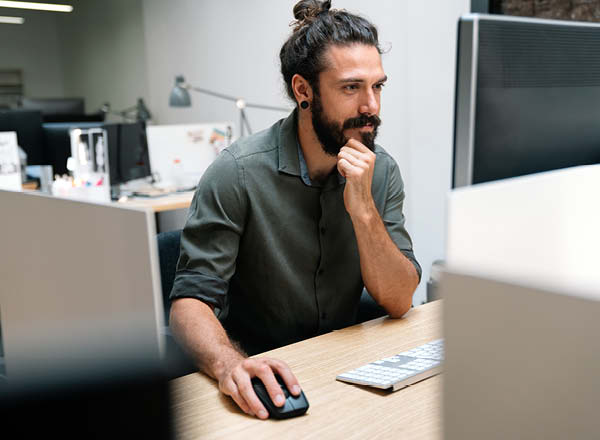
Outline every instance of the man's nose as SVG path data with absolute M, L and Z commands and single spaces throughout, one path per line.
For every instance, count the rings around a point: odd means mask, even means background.
M 372 89 L 368 89 L 364 95 L 361 104 L 359 108 L 359 113 L 362 114 L 371 115 L 378 114 L 379 108 L 379 102 L 378 98 L 375 93 Z

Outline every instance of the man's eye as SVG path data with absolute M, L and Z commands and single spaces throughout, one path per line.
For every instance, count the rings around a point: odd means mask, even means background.
M 384 88 L 385 84 L 383 83 L 378 83 L 380 84 L 375 84 L 373 87 L 378 90 L 382 90 L 380 89 Z
M 351 91 L 358 89 L 358 85 L 354 84 L 350 84 L 352 85 L 348 85 L 344 86 L 344 90 Z

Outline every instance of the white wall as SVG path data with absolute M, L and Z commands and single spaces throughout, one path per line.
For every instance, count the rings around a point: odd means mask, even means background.
M 379 28 L 381 42 L 392 49 L 383 57 L 384 68 L 390 79 L 384 93 L 382 112 L 383 123 L 378 140 L 397 160 L 404 177 L 407 195 L 405 210 L 409 231 L 413 238 L 416 255 L 424 269 L 423 279 L 415 297 L 415 305 L 424 302 L 429 271 L 433 261 L 444 257 L 445 239 L 446 197 L 451 177 L 454 87 L 457 20 L 460 14 L 469 12 L 470 0 L 382 0 L 367 3 L 359 0 L 333 1 L 333 6 L 360 13 L 373 21 Z M 213 1 L 179 0 L 175 1 L 143 0 L 151 109 L 160 123 L 231 120 L 237 123 L 238 114 L 230 103 L 198 94 L 192 94 L 193 107 L 189 109 L 168 108 L 168 96 L 176 74 L 183 73 L 189 83 L 264 104 L 287 105 L 279 70 L 278 55 L 280 47 L 289 34 L 295 0 Z M 254 131 L 267 127 L 281 115 L 261 110 L 248 110 L 249 116 Z
M 60 42 L 64 75 L 65 93 L 69 96 L 81 96 L 85 98 L 87 112 L 96 112 L 104 102 L 109 102 L 113 110 L 120 110 L 135 105 L 138 97 L 147 99 L 148 95 L 147 69 L 142 8 L 142 0 L 71 0 L 75 10 L 68 14 L 63 14 L 58 17 Z
M 150 90 L 150 105 L 160 123 L 232 121 L 239 124 L 239 114 L 234 103 L 198 93 L 192 93 L 192 108 L 169 108 L 168 99 L 176 74 L 183 74 L 190 84 L 225 94 L 244 98 L 249 102 L 289 107 L 279 73 L 278 52 L 288 32 L 287 24 L 292 20 L 290 1 L 251 1 L 224 0 L 218 1 L 179 0 L 166 2 L 161 0 L 144 0 L 144 18 Z M 267 127 L 287 113 L 256 109 L 248 109 L 247 114 L 254 132 Z
M 454 99 L 457 22 L 460 15 L 470 11 L 470 0 L 437 0 L 433 1 L 411 0 L 408 5 L 405 27 L 408 38 L 406 57 L 407 80 L 404 86 L 407 90 L 408 126 L 406 147 L 410 152 L 409 173 L 410 179 L 407 183 L 408 204 L 407 209 L 410 222 L 410 231 L 414 240 L 418 258 L 423 267 L 423 280 L 419 288 L 417 301 L 424 297 L 431 264 L 436 260 L 445 258 L 446 224 L 446 195 L 451 187 L 454 114 Z
M 61 54 L 59 45 L 56 14 L 12 9 L 3 11 L 3 15 L 19 16 L 25 18 L 25 23 L 21 25 L 5 24 L 0 24 L 0 68 L 18 68 L 23 70 L 24 94 L 29 97 L 62 97 L 64 93 L 64 85 L 62 68 L 60 60 Z

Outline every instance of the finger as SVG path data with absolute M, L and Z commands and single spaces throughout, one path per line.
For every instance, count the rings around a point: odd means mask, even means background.
M 362 149 L 359 149 L 354 147 L 349 143 L 348 143 L 340 148 L 340 152 L 346 152 L 353 155 L 354 156 L 366 159 L 369 159 L 375 155 L 372 151 L 367 149 L 366 151 Z M 358 143 L 361 145 L 363 144 Z
M 250 376 L 245 372 L 242 373 L 236 372 L 232 376 L 237 386 L 240 395 L 247 404 L 251 412 L 261 419 L 265 419 L 268 418 L 268 412 L 257 397 L 251 384 Z
M 347 178 L 350 174 L 351 175 L 359 173 L 361 169 L 352 165 L 349 161 L 343 158 L 338 161 L 338 169 L 342 175 L 343 176 Z
M 372 151 L 362 143 L 355 139 L 351 138 L 350 137 L 345 145 L 360 151 L 364 153 L 372 153 Z
M 245 401 L 241 396 L 235 383 L 231 378 L 228 378 L 222 387 L 221 390 L 224 394 L 229 395 L 242 410 L 247 414 L 254 416 L 254 415 Z
M 271 365 L 274 370 L 279 374 L 285 383 L 287 388 L 292 394 L 296 396 L 300 394 L 301 388 L 299 382 L 295 376 L 292 372 L 288 365 L 281 361 L 277 360 L 270 360 Z
M 275 405 L 280 407 L 285 404 L 285 397 L 281 388 L 281 387 L 276 379 L 272 369 L 268 362 L 264 362 L 258 369 L 257 367 L 256 375 L 263 383 L 271 399 Z
M 344 166 L 340 165 L 340 160 L 338 160 L 337 164 L 337 168 L 339 173 L 342 177 L 346 178 L 346 170 L 342 167 Z
M 369 164 L 373 162 L 373 154 L 370 155 L 357 150 L 350 147 L 344 146 L 339 150 L 338 157 L 342 154 L 346 157 L 351 157 Z
M 358 157 L 348 153 L 349 152 L 341 151 L 338 155 L 338 159 L 345 159 L 352 165 L 356 167 L 365 169 L 369 167 L 369 165 L 362 157 Z

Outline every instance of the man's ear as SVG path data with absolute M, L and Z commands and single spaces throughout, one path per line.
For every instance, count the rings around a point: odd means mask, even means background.
M 301 102 L 306 101 L 309 103 L 312 103 L 313 97 L 313 92 L 312 88 L 306 79 L 299 74 L 295 74 L 292 78 L 291 85 L 292 83 L 292 88 L 296 100 L 299 106 Z

